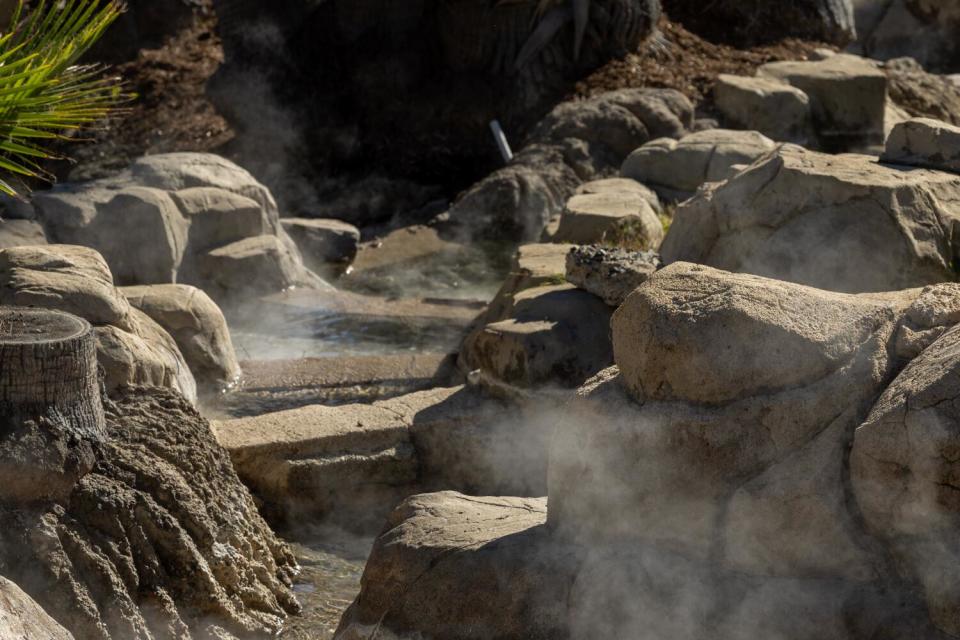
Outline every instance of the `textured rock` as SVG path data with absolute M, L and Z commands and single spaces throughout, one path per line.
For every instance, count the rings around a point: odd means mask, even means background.
M 941 121 L 924 118 L 917 118 L 896 125 L 890 133 L 881 161 L 889 163 L 929 168 L 960 173 L 960 128 Z
M 687 135 L 679 140 L 665 139 L 655 140 L 637 149 L 627 157 L 621 168 L 621 176 L 641 182 L 672 199 L 681 199 L 694 193 L 703 183 L 726 180 L 737 173 L 736 165 L 749 164 L 773 149 L 776 144 L 758 132 L 712 129 Z
M 909 579 L 917 579 L 922 586 L 931 617 L 939 628 L 953 636 L 960 632 L 960 576 L 957 569 L 960 552 L 954 533 L 960 522 L 960 503 L 957 496 L 957 456 L 960 446 L 957 400 L 960 395 L 960 330 L 953 328 L 909 364 L 885 392 L 856 434 L 851 455 L 851 476 L 857 503 L 870 530 L 888 545 L 896 559 L 896 567 Z
M 197 381 L 212 388 L 218 388 L 233 383 L 241 373 L 226 321 L 220 309 L 203 291 L 187 285 L 152 285 L 120 289 L 133 307 L 143 312 L 163 328 L 175 341 L 186 362 Z
M 96 640 L 112 638 L 185 637 L 239 638 L 278 633 L 286 615 L 300 609 L 289 586 L 296 565 L 289 550 L 276 538 L 258 514 L 248 491 L 235 476 L 227 453 L 214 442 L 208 423 L 177 395 L 158 389 L 128 389 L 106 406 L 108 436 L 100 460 L 63 504 L 2 505 L 3 528 L 0 532 L 0 567 L 77 638 Z
M 566 264 L 566 279 L 576 286 L 603 299 L 606 304 L 617 308 L 629 294 L 649 278 L 661 265 L 659 254 L 652 252 L 642 252 L 603 248 L 595 246 L 586 246 L 572 248 L 567 255 Z
M 523 387 L 552 383 L 575 387 L 611 362 L 608 324 L 611 310 L 597 298 L 570 285 L 556 285 L 529 289 L 514 296 L 512 311 L 507 319 L 489 324 L 467 337 L 461 350 L 461 360 L 469 370 L 479 369 L 498 380 Z
M 354 226 L 338 220 L 327 219 L 286 218 L 281 220 L 282 226 L 298 245 L 308 267 L 316 271 L 329 269 L 331 265 L 344 268 L 351 263 L 357 254 L 360 238 L 360 231 Z
M 31 598 L 15 584 L 4 578 L 0 577 L 0 637 L 12 640 L 30 639 L 45 640 L 73 640 L 74 636 L 54 620 Z
M 630 193 L 642 196 L 656 213 L 662 213 L 662 205 L 655 191 L 635 180 L 627 178 L 605 178 L 584 183 L 577 188 L 575 195 L 588 194 Z
M 487 310 L 478 320 L 477 324 L 482 325 L 507 318 L 513 304 L 514 296 L 524 290 L 549 284 L 558 284 L 562 283 L 567 253 L 574 247 L 570 244 L 554 243 L 522 244 L 518 249 L 509 273 L 500 289 L 488 306 Z
M 720 74 L 714 89 L 714 101 L 727 126 L 756 131 L 775 141 L 807 144 L 812 126 L 810 99 L 803 91 L 783 82 L 760 77 L 748 77 Z
M 560 223 L 553 240 L 560 243 L 587 244 L 597 243 L 608 244 L 628 243 L 639 248 L 654 249 L 658 247 L 663 238 L 663 227 L 654 210 L 643 195 L 624 192 L 574 195 L 567 203 L 560 219 Z
M 957 29 L 960 25 L 960 4 L 955 0 L 892 0 L 888 2 L 876 2 L 872 0 L 854 0 L 858 7 L 858 24 L 859 38 L 855 48 L 871 58 L 886 60 L 903 56 L 913 56 L 926 67 L 948 70 L 954 69 L 960 56 L 956 38 Z
M 912 117 L 930 117 L 960 126 L 960 87 L 950 76 L 928 73 L 912 58 L 898 58 L 886 62 L 883 67 L 888 77 L 890 99 Z
M 810 97 L 814 123 L 823 144 L 843 148 L 859 145 L 883 143 L 884 119 L 887 96 L 887 77 L 874 61 L 847 54 L 840 54 L 823 60 L 811 62 L 799 61 L 774 62 L 763 65 L 758 72 L 759 76 L 785 81 L 801 90 Z
M 41 225 L 33 220 L 11 219 L 2 219 L 0 223 L 0 249 L 21 246 L 33 246 L 47 244 L 46 236 Z
M 874 157 L 850 155 L 831 156 L 788 145 L 726 183 L 704 191 L 678 209 L 660 252 L 666 265 L 679 260 L 701 263 L 730 271 L 745 272 L 844 292 L 892 291 L 955 279 L 952 229 L 960 215 L 960 178 L 951 174 L 878 165 Z

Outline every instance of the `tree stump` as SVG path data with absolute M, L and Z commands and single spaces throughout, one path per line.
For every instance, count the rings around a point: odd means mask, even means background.
M 99 444 L 105 437 L 106 429 L 98 375 L 95 338 L 89 322 L 69 314 L 52 310 L 9 307 L 0 307 L 0 502 L 27 502 L 65 499 L 76 484 L 94 465 Z

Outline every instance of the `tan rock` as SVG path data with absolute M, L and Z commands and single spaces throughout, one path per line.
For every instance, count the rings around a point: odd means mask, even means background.
M 73 635 L 54 620 L 32 599 L 15 584 L 7 579 L 0 577 L 0 638 L 12 640 L 73 640 Z
M 718 78 L 714 90 L 715 103 L 726 124 L 738 128 L 756 131 L 775 141 L 806 144 L 811 134 L 812 121 L 810 99 L 804 92 L 782 81 L 759 77 L 750 77 L 722 74 Z
M 640 193 L 620 192 L 601 193 L 576 195 L 568 201 L 561 217 L 559 226 L 553 240 L 560 243 L 587 244 L 601 243 L 612 244 L 626 242 L 639 249 L 656 249 L 663 238 L 663 227 L 646 197 Z
M 944 122 L 927 118 L 915 118 L 894 126 L 886 143 L 886 147 L 881 160 L 888 163 L 924 167 L 945 171 L 960 173 L 960 128 Z

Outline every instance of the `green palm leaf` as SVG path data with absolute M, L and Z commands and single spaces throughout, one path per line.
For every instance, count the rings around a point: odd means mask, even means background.
M 22 0 L 17 0 L 9 32 L 0 36 L 0 172 L 30 178 L 52 179 L 39 163 L 45 160 L 59 157 L 47 144 L 65 138 L 68 133 L 91 125 L 107 116 L 122 102 L 132 97 L 123 91 L 120 79 L 105 77 L 102 65 L 78 65 L 80 59 L 125 9 L 121 0 L 40 0 L 26 17 Z M 0 179 L 0 193 L 18 195 L 9 180 Z

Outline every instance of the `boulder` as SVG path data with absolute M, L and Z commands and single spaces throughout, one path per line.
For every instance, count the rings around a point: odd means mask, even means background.
M 111 393 L 126 384 L 148 384 L 174 388 L 191 400 L 196 400 L 196 386 L 193 376 L 178 347 L 168 333 L 143 313 L 131 307 L 126 297 L 114 287 L 112 274 L 102 256 L 90 248 L 65 245 L 45 245 L 30 247 L 18 247 L 0 250 L 0 304 L 47 308 L 70 312 L 93 324 L 97 342 L 98 359 L 104 370 L 106 388 Z
M 874 61 L 847 54 L 841 54 L 817 61 L 788 61 L 767 63 L 758 69 L 758 76 L 787 82 L 806 93 L 811 100 L 813 120 L 822 145 L 831 148 L 847 149 L 860 145 L 882 144 L 884 133 L 884 120 L 887 97 L 887 77 Z
M 560 223 L 553 240 L 560 243 L 585 244 L 597 243 L 643 249 L 656 249 L 663 238 L 663 227 L 657 215 L 645 197 L 638 193 L 614 192 L 576 195 L 569 199 L 560 218 Z
M 857 18 L 859 37 L 854 50 L 871 58 L 883 60 L 911 55 L 927 68 L 946 70 L 954 70 L 960 55 L 956 39 L 957 30 L 960 25 L 960 4 L 955 0 L 891 0 L 887 2 L 877 2 L 873 0 L 854 0 L 858 10 Z
M 960 575 L 957 568 L 960 551 L 955 532 L 960 523 L 960 501 L 957 496 L 957 454 L 960 449 L 960 416 L 957 411 L 960 394 L 960 329 L 954 326 L 907 366 L 887 389 L 856 433 L 851 454 L 851 477 L 855 497 L 867 526 L 894 553 L 896 567 L 906 579 L 918 581 L 922 588 L 930 615 L 937 627 L 952 636 L 960 635 Z
M 662 196 L 672 200 L 683 199 L 694 193 L 703 183 L 726 180 L 737 173 L 737 165 L 750 164 L 773 149 L 775 145 L 773 141 L 758 132 L 711 129 L 687 135 L 679 140 L 667 139 L 655 140 L 633 151 L 621 166 L 621 176 L 639 181 L 654 189 Z
M 34 638 L 40 640 L 73 640 L 74 636 L 52 618 L 31 598 L 12 582 L 0 576 L 0 637 L 15 640 Z
M 171 192 L 171 196 L 189 224 L 189 239 L 188 256 L 196 255 L 206 251 L 248 238 L 270 233 L 276 229 L 275 222 L 261 204 L 249 197 L 220 188 L 204 186 L 193 187 Z
M 566 255 L 575 245 L 558 243 L 522 244 L 517 250 L 507 277 L 497 293 L 477 322 L 480 326 L 507 318 L 513 303 L 514 296 L 522 291 L 549 284 L 554 285 L 562 283 L 565 270 Z
M 757 131 L 773 140 L 781 142 L 792 142 L 803 145 L 807 144 L 811 134 L 812 121 L 810 99 L 803 91 L 781 81 L 760 77 L 748 77 L 720 74 L 714 88 L 714 102 L 726 125 L 733 128 Z
M 919 63 L 912 58 L 897 58 L 886 62 L 883 67 L 888 79 L 890 99 L 911 117 L 928 117 L 944 121 L 954 125 L 960 125 L 960 86 L 949 76 L 927 73 Z
M 630 251 L 622 249 L 612 249 L 595 246 L 574 247 L 568 252 L 566 262 L 566 279 L 579 288 L 595 295 L 612 307 L 619 307 L 629 294 L 649 278 L 661 265 L 659 255 L 653 252 Z
M 21 246 L 33 246 L 47 244 L 46 236 L 41 225 L 34 220 L 12 219 L 0 219 L 0 249 Z
M 332 267 L 342 269 L 349 265 L 357 255 L 361 232 L 354 226 L 338 220 L 327 219 L 286 218 L 281 220 L 282 226 L 298 245 L 308 267 L 316 271 L 328 270 Z
M 611 356 L 608 327 L 611 310 L 597 298 L 568 284 L 527 289 L 514 296 L 512 308 L 507 319 L 491 323 L 467 337 L 461 349 L 461 361 L 470 371 L 479 369 L 497 380 L 521 387 L 528 387 L 551 383 L 566 386 L 576 386 L 611 363 Z
M 960 128 L 941 121 L 924 118 L 915 118 L 897 125 L 892 129 L 880 161 L 887 163 L 923 167 L 956 173 L 960 173 Z
M 121 288 L 121 291 L 133 307 L 141 311 L 162 327 L 174 339 L 191 371 L 198 382 L 210 388 L 220 389 L 235 382 L 241 373 L 225 318 L 220 309 L 203 291 L 187 285 L 153 285 Z
M 705 190 L 679 207 L 660 252 L 666 265 L 678 261 L 697 262 L 730 271 L 745 272 L 845 292 L 890 291 L 953 280 L 955 253 L 951 239 L 959 212 L 960 178 L 951 174 L 925 170 L 910 170 L 878 164 L 873 157 L 853 155 L 832 156 L 786 145 L 728 182 Z
M 605 178 L 584 183 L 577 188 L 575 195 L 588 194 L 601 194 L 624 193 L 637 194 L 645 199 L 655 213 L 660 214 L 663 208 L 659 198 L 655 191 L 635 180 L 627 178 Z

